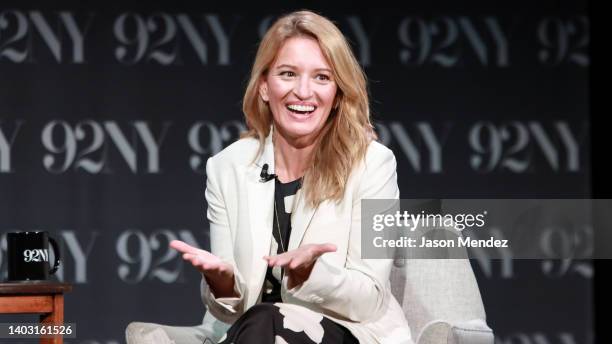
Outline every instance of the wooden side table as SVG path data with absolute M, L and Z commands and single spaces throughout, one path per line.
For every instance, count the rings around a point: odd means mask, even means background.
M 14 282 L 0 283 L 0 313 L 5 314 L 40 314 L 40 323 L 44 325 L 63 324 L 64 320 L 64 299 L 63 294 L 72 290 L 72 285 L 64 283 L 58 283 L 47 281 L 29 281 L 27 282 Z M 52 338 L 40 338 L 40 344 L 63 344 L 63 339 L 60 335 Z

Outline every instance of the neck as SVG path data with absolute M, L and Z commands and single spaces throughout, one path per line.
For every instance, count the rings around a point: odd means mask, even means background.
M 303 176 L 311 161 L 313 151 L 316 145 L 316 140 L 309 140 L 312 142 L 300 142 L 300 140 L 295 140 L 289 139 L 277 131 L 279 130 L 274 130 L 273 134 L 275 169 L 275 173 L 281 182 L 287 182 L 295 180 Z

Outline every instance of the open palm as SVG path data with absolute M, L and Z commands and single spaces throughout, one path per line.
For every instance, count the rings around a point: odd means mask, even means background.
M 170 242 L 170 247 L 182 253 L 183 259 L 189 262 L 204 275 L 215 296 L 219 297 L 234 296 L 234 271 L 232 265 L 222 261 L 220 258 L 205 250 L 194 247 L 180 240 L 174 240 Z
M 270 267 L 277 266 L 285 268 L 288 279 L 288 283 L 287 287 L 291 289 L 296 286 L 301 284 L 308 279 L 316 261 L 322 254 L 329 252 L 334 252 L 338 248 L 333 244 L 327 243 L 325 244 L 309 244 L 303 245 L 293 250 L 288 251 L 278 255 L 264 257 Z

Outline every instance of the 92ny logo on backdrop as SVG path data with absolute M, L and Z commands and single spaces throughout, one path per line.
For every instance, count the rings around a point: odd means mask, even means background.
M 130 12 L 117 13 L 110 18 L 96 12 L 53 11 L 6 9 L 0 11 L 0 63 L 35 64 L 45 63 L 78 64 L 91 63 L 91 56 L 100 54 L 121 65 L 155 64 L 161 66 L 197 65 L 202 66 L 228 66 L 240 59 L 237 55 L 261 38 L 276 16 L 270 15 L 254 18 L 241 14 L 202 13 L 198 14 L 159 12 L 149 14 Z M 507 18 L 499 16 L 440 15 L 431 17 L 409 15 L 398 19 L 377 17 L 374 24 L 367 25 L 364 17 L 356 15 L 342 15 L 335 18 L 343 32 L 355 43 L 354 50 L 362 66 L 369 67 L 378 64 L 373 51 L 388 50 L 388 55 L 395 56 L 395 63 L 401 66 L 436 66 L 444 68 L 460 68 L 469 64 L 484 67 L 506 68 L 514 64 L 513 52 L 528 56 L 535 65 L 588 67 L 590 63 L 589 50 L 589 18 L 583 15 L 563 16 L 552 14 L 517 23 L 518 18 Z M 525 38 L 534 41 L 535 50 L 531 52 L 513 48 L 513 44 L 522 45 Z M 94 46 L 111 40 L 113 45 L 106 47 Z M 399 46 L 394 52 L 389 46 L 394 40 Z M 100 35 L 105 38 L 99 42 L 91 41 Z M 377 46 L 378 41 L 388 42 L 383 46 Z M 521 36 L 516 34 L 519 29 L 526 32 Z M 257 36 L 249 36 L 255 32 Z
M 141 120 L 127 122 L 86 120 L 75 122 L 55 120 L 43 124 L 40 130 L 33 125 L 29 127 L 24 120 L 0 122 L 0 174 L 20 173 L 13 166 L 15 146 L 17 142 L 28 147 L 37 143 L 17 139 L 27 130 L 39 130 L 40 143 L 45 153 L 38 157 L 42 171 L 53 174 L 77 173 L 110 174 L 126 171 L 133 174 L 163 174 L 163 158 L 172 159 L 174 154 L 163 155 L 164 151 L 174 152 L 175 148 L 188 151 L 188 161 L 177 162 L 194 173 L 205 174 L 205 160 L 236 140 L 246 128 L 242 121 L 232 120 L 218 124 L 210 121 L 198 121 L 190 125 L 188 129 L 177 136 L 180 141 L 171 141 L 167 139 L 174 123 L 170 120 L 157 123 Z M 414 173 L 439 174 L 451 167 L 445 161 L 445 152 L 458 144 L 466 147 L 469 152 L 461 159 L 466 169 L 478 174 L 505 171 L 516 174 L 540 172 L 565 173 L 576 173 L 585 172 L 588 146 L 588 122 L 572 122 L 563 120 L 541 121 L 512 121 L 496 122 L 483 120 L 459 126 L 452 122 L 439 123 L 428 121 L 420 121 L 409 124 L 393 121 L 376 123 L 376 128 L 381 142 L 394 150 L 398 160 L 405 160 Z

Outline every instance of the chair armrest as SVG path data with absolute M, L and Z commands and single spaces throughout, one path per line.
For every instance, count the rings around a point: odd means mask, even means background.
M 396 261 L 390 280 L 393 293 L 402 306 L 410 327 L 413 338 L 423 338 L 424 343 L 461 343 L 461 338 L 468 335 L 459 330 L 464 327 L 477 329 L 492 332 L 486 324 L 486 315 L 477 283 L 469 259 L 408 259 Z M 424 341 L 431 336 L 445 339 L 436 341 Z M 449 336 L 457 339 L 453 342 L 447 340 Z M 450 330 L 454 325 L 457 330 Z M 448 333 L 458 333 L 456 336 Z
M 456 323 L 452 323 L 447 321 L 439 320 L 431 322 L 424 327 L 416 342 L 418 344 L 494 344 L 494 336 L 492 331 L 482 319 L 473 319 L 473 320 Z
M 132 322 L 126 327 L 126 340 L 127 344 L 203 344 L 215 343 L 210 339 L 202 325 L 198 326 L 189 326 L 185 327 L 175 326 L 170 326 L 152 323 Z

